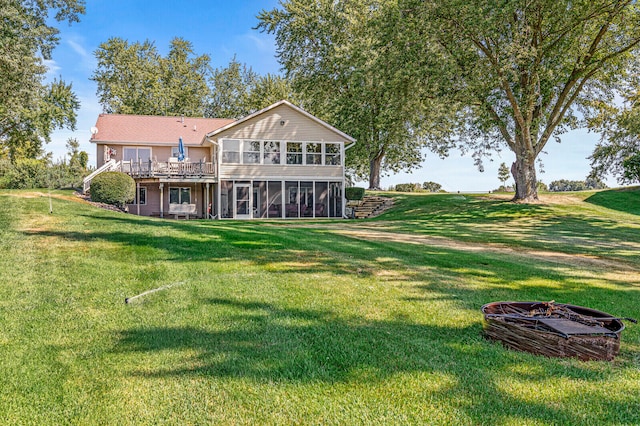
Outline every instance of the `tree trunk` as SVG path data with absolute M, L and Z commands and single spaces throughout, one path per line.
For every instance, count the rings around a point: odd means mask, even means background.
M 535 164 L 535 158 L 531 158 L 530 156 L 522 156 L 516 155 L 516 161 L 512 164 L 511 171 L 515 181 L 515 195 L 512 201 L 517 202 L 538 202 L 537 183 Z
M 380 154 L 370 159 L 369 189 L 370 190 L 381 190 L 380 183 L 380 177 L 381 165 L 383 156 L 384 155 Z

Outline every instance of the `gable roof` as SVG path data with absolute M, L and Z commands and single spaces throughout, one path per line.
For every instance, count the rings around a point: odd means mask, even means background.
M 256 117 L 266 113 L 282 105 L 284 105 L 303 115 L 311 120 L 344 138 L 350 142 L 355 142 L 355 139 L 318 118 L 298 107 L 285 100 L 282 100 L 261 110 L 235 121 L 213 130 L 206 134 L 206 137 L 212 137 L 220 133 L 230 129 Z
M 90 138 L 92 143 L 104 142 L 109 143 L 135 143 L 156 144 L 160 145 L 169 144 L 175 145 L 181 136 L 185 145 L 201 145 L 207 133 L 234 122 L 232 119 L 221 119 L 163 116 L 130 115 L 116 114 L 100 114 L 95 126 L 99 131 Z

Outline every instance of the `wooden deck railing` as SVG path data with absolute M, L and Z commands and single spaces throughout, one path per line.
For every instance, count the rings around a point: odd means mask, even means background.
M 150 161 L 139 161 L 137 162 L 133 161 L 121 162 L 121 171 L 137 178 L 144 177 L 211 177 L 216 175 L 216 168 L 214 163 L 202 161 L 197 162 L 183 161 L 176 161 L 161 162 L 149 160 Z

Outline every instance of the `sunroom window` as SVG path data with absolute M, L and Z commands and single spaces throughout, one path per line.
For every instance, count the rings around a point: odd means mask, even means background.
M 322 165 L 322 143 L 306 143 L 306 165 Z
M 287 164 L 299 164 L 299 165 L 303 164 L 302 143 L 300 142 L 287 142 Z
M 263 144 L 263 160 L 264 164 L 280 164 L 280 141 L 264 141 Z
M 260 164 L 260 141 L 243 141 L 243 164 Z
M 240 140 L 227 139 L 222 142 L 222 163 L 240 163 Z
M 341 165 L 340 154 L 340 144 L 334 143 L 325 143 L 325 165 Z

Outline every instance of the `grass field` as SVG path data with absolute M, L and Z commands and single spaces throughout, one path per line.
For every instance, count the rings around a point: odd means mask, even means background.
M 0 190 L 0 424 L 279 424 L 640 425 L 640 325 L 627 324 L 619 356 L 612 362 L 583 362 L 571 359 L 551 359 L 507 350 L 482 338 L 481 305 L 495 300 L 553 300 L 591 307 L 616 315 L 640 318 L 640 192 L 636 190 L 547 195 L 539 205 L 516 205 L 499 196 L 395 194 L 396 207 L 376 219 L 360 221 L 175 221 L 144 218 L 97 209 L 64 192 L 53 193 L 53 214 L 49 214 L 49 197 L 35 192 Z M 162 286 L 169 287 L 124 303 L 125 299 Z

